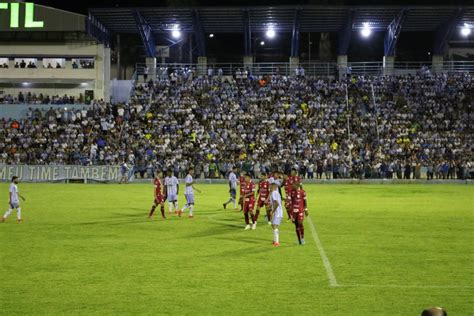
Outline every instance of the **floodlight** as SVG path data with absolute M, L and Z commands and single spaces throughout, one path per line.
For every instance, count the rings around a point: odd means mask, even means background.
M 275 37 L 276 34 L 274 29 L 268 29 L 266 33 L 266 36 L 271 39 Z
M 173 38 L 177 39 L 181 37 L 181 32 L 178 30 L 173 30 L 172 33 L 171 32 Z
M 464 27 L 461 30 L 461 34 L 466 37 L 470 35 L 471 31 L 471 29 L 467 23 L 464 23 Z
M 372 31 L 368 23 L 366 22 L 364 23 L 363 24 L 363 28 L 361 30 L 361 35 L 366 38 L 367 38 L 371 35 Z

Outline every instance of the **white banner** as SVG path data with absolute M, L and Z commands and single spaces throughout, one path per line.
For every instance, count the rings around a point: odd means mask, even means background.
M 85 179 L 97 181 L 116 181 L 119 177 L 119 166 L 88 166 L 66 165 L 6 165 L 0 164 L 0 181 L 10 181 L 13 176 L 17 176 L 22 181 L 38 181 L 42 182 L 55 181 L 59 181 L 69 179 Z

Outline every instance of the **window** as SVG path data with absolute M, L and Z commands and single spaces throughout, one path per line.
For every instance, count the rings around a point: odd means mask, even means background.
M 0 68 L 9 68 L 9 62 L 8 58 L 0 58 Z
M 15 58 L 15 62 L 14 67 L 17 68 L 37 68 L 37 59 L 35 58 Z
M 65 68 L 65 59 L 63 58 L 43 58 L 43 68 L 56 69 Z
M 72 59 L 72 68 L 75 69 L 93 69 L 95 65 L 94 59 L 90 58 L 83 58 L 79 59 Z

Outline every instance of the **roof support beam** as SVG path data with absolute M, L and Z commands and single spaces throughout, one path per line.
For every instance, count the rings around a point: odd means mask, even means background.
M 444 23 L 440 24 L 436 29 L 434 37 L 433 50 L 433 55 L 443 55 L 446 50 L 448 43 L 454 32 L 462 17 L 466 10 L 462 8 L 458 8 L 454 13 L 449 20 Z
M 291 52 L 290 56 L 293 57 L 299 57 L 300 35 L 301 9 L 296 9 L 295 12 L 293 26 L 292 35 L 291 48 Z
M 398 15 L 392 21 L 387 28 L 384 40 L 384 56 L 395 56 L 396 45 L 403 26 L 403 22 L 406 16 L 407 10 L 402 9 Z
M 196 42 L 198 56 L 202 57 L 207 55 L 206 52 L 206 42 L 205 35 L 199 15 L 198 9 L 197 11 L 196 9 L 192 11 L 192 19 L 194 31 Z
M 112 42 L 112 37 L 110 33 L 102 24 L 102 23 L 89 13 L 87 17 L 86 18 L 86 29 L 88 34 L 96 39 L 108 47 L 110 47 L 110 46 Z
M 343 56 L 348 54 L 348 50 L 352 34 L 353 23 L 355 14 L 354 10 L 350 10 L 346 18 L 344 25 L 338 33 L 338 54 L 339 56 Z
M 155 41 L 152 29 L 150 25 L 141 14 L 138 10 L 134 10 L 133 15 L 141 37 L 145 49 L 146 57 L 156 57 L 156 48 Z
M 252 46 L 251 31 L 250 18 L 250 14 L 248 9 L 244 10 L 243 11 L 243 15 L 244 35 L 244 56 L 251 56 L 252 54 Z

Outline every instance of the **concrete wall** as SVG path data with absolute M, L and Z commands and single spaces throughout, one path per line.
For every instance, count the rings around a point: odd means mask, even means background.
M 23 82 L 46 83 L 74 83 L 79 84 L 83 82 L 91 82 L 93 86 L 88 89 L 94 90 L 94 98 L 99 99 L 110 100 L 109 82 L 110 80 L 110 49 L 101 44 L 91 41 L 82 41 L 80 42 L 52 43 L 43 44 L 33 43 L 15 43 L 11 45 L 8 43 L 0 43 L 0 57 L 4 58 L 6 57 L 10 58 L 10 67 L 7 69 L 0 69 L 0 82 Z M 13 67 L 14 63 L 12 58 L 17 58 L 26 57 L 58 57 L 70 59 L 77 57 L 91 57 L 95 60 L 95 65 L 94 69 L 73 69 L 71 61 L 67 60 L 65 63 L 65 68 L 57 69 L 43 69 L 41 62 L 37 69 L 22 69 Z M 61 91 L 70 90 L 69 88 L 65 88 L 55 87 L 55 92 L 45 90 L 39 91 L 45 94 L 61 94 Z M 75 92 L 71 91 L 68 93 L 78 96 L 80 92 L 86 89 L 79 89 Z
M 67 56 L 96 56 L 99 44 L 92 41 L 83 41 L 79 42 L 53 43 L 27 43 L 15 42 L 14 44 L 7 42 L 0 42 L 0 56 L 4 57 L 5 56 L 43 56 L 47 55 L 64 57 Z
M 134 66 L 130 66 L 126 67 L 122 66 L 122 76 L 124 76 L 123 80 L 131 80 L 134 72 L 135 68 Z M 115 79 L 119 80 L 120 79 L 118 75 L 118 66 L 117 64 L 113 64 L 114 65 L 111 65 L 111 72 L 110 78 L 111 80 Z
M 65 95 L 78 97 L 82 93 L 83 96 L 86 90 L 94 90 L 94 86 L 93 83 L 90 83 L 86 85 L 51 85 L 47 87 L 34 87 L 30 86 L 20 87 L 2 87 L 0 84 L 0 94 L 11 95 L 17 97 L 20 91 L 24 94 L 30 92 L 38 95 L 42 93 L 44 95 L 53 96 L 57 95 L 61 96 Z

